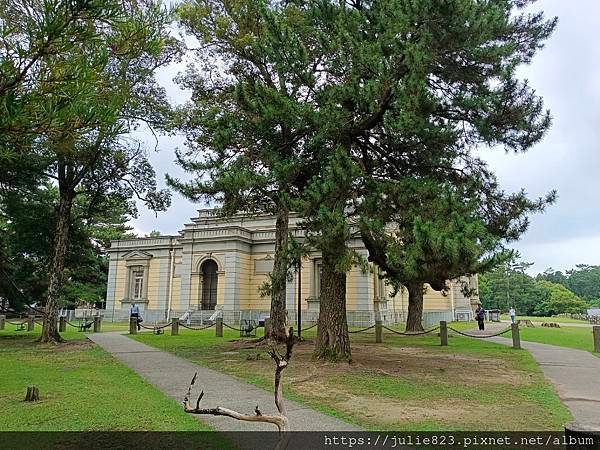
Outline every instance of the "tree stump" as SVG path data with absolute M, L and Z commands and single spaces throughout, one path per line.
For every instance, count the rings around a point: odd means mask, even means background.
M 40 401 L 39 400 L 39 390 L 37 386 L 33 385 L 29 385 L 27 388 L 27 392 L 26 394 L 25 401 L 30 402 Z

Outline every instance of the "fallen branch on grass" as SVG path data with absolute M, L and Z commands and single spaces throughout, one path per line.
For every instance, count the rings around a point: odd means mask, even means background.
M 286 347 L 285 355 L 282 355 L 274 344 L 269 348 L 268 353 L 275 363 L 275 404 L 278 410 L 278 414 L 267 415 L 260 412 L 258 405 L 255 409 L 255 415 L 243 414 L 233 410 L 219 406 L 215 408 L 201 408 L 200 403 L 204 394 L 204 390 L 200 394 L 194 407 L 190 401 L 192 389 L 197 379 L 197 372 L 193 377 L 183 402 L 185 412 L 190 414 L 205 415 L 226 416 L 238 420 L 253 422 L 271 423 L 277 427 L 280 433 L 289 431 L 289 422 L 282 392 L 281 373 L 288 365 L 292 355 L 293 346 L 297 342 L 291 327 L 285 343 Z

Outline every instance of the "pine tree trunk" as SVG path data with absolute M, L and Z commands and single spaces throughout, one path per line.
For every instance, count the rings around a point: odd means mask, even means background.
M 58 301 L 63 282 L 63 275 L 68 242 L 72 206 L 73 202 L 73 194 L 71 190 L 67 188 L 60 188 L 60 199 L 58 216 L 54 236 L 54 246 L 49 275 L 49 284 L 46 301 L 42 331 L 40 342 L 59 342 L 63 341 L 58 331 Z
M 286 319 L 286 296 L 287 274 L 289 260 L 287 250 L 288 242 L 289 212 L 286 208 L 282 207 L 277 211 L 276 220 L 274 266 L 271 275 L 271 284 L 270 331 L 267 337 L 283 343 L 287 338 Z
M 335 258 L 323 255 L 323 265 L 321 279 L 320 308 L 318 323 L 318 333 L 315 345 L 315 356 L 319 358 L 351 361 L 351 352 L 346 313 L 346 273 L 335 272 Z
M 408 310 L 408 314 L 406 327 L 406 331 L 416 332 L 424 330 L 422 325 L 423 305 L 423 293 L 424 283 L 408 283 L 407 288 L 409 293 Z

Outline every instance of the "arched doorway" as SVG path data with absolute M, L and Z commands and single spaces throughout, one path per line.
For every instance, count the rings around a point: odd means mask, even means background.
M 214 310 L 217 303 L 218 272 L 218 266 L 214 260 L 209 259 L 203 262 L 201 266 L 202 278 L 202 286 L 201 309 L 204 310 Z

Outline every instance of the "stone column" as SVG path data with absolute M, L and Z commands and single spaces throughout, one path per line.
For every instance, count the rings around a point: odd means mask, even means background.
M 600 326 L 594 326 L 593 328 L 594 342 L 594 351 L 598 353 L 600 353 Z
M 5 329 L 5 325 L 6 317 L 5 315 L 0 315 L 0 330 L 4 330 Z
M 223 320 L 221 317 L 217 317 L 219 318 L 216 318 L 216 337 L 223 337 Z
M 129 334 L 137 335 L 137 318 L 135 317 L 130 317 L 130 327 Z
M 93 328 L 93 332 L 98 333 L 96 332 L 101 332 L 101 318 L 100 316 L 96 316 L 92 319 L 94 319 Z

